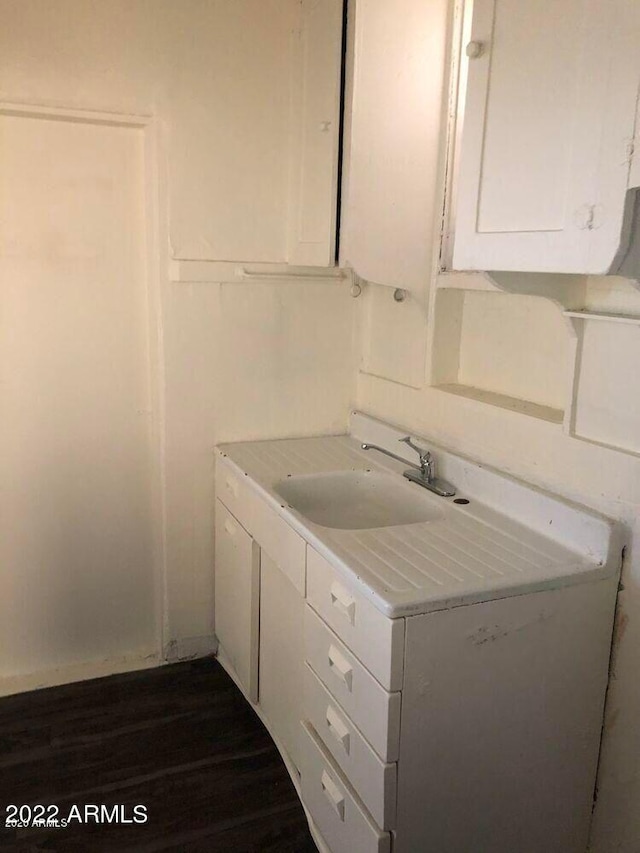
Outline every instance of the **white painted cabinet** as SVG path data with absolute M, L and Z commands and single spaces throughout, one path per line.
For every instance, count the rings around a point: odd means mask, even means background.
M 454 171 L 454 207 L 451 220 L 453 251 L 446 265 L 457 270 L 498 270 L 603 274 L 610 271 L 621 245 L 630 177 L 636 101 L 640 79 L 640 4 L 635 0 L 506 0 L 475 0 L 466 4 L 467 16 L 462 33 L 460 73 L 458 148 Z
M 423 288 L 430 275 L 432 265 L 431 234 L 436 202 L 435 182 L 439 153 L 439 127 L 446 48 L 447 2 L 416 0 L 350 0 L 349 39 L 347 62 L 348 80 L 345 108 L 345 134 L 340 245 L 341 265 L 351 265 L 358 275 L 368 281 L 414 290 Z
M 304 711 L 306 726 L 301 772 L 303 797 L 332 853 L 360 850 L 370 853 L 391 847 L 393 853 L 485 851 L 497 853 L 584 853 L 587 841 L 608 672 L 608 659 L 617 578 L 433 612 L 404 619 L 404 661 L 399 728 L 388 718 L 389 731 L 399 731 L 399 754 L 389 754 L 371 731 L 370 719 L 381 718 L 377 693 L 391 698 L 307 603 L 305 617 L 305 649 L 307 664 Z
M 222 455 L 217 462 L 217 489 L 233 507 L 233 515 L 218 499 L 216 523 L 216 629 L 220 642 L 220 660 L 239 683 L 274 737 L 310 817 L 310 826 L 324 853 L 458 853 L 479 850 L 501 853 L 584 853 L 588 834 L 608 672 L 609 654 L 618 574 L 533 593 L 520 594 L 391 619 L 373 605 L 357 576 L 340 570 L 301 536 L 238 468 Z M 485 538 L 481 552 L 501 565 L 518 543 L 501 545 Z M 450 547 L 463 555 L 471 542 L 458 533 Z M 491 556 L 494 545 L 503 556 Z M 395 559 L 387 549 L 385 560 Z
M 398 780 L 398 827 L 394 853 L 413 853 L 424 848 L 443 853 L 478 851 L 489 853 L 585 853 L 591 816 L 606 686 L 617 577 L 607 580 L 480 603 L 408 618 Z
M 222 651 L 229 662 L 248 697 L 255 702 L 258 697 L 258 653 L 260 552 L 257 545 L 249 534 L 221 502 L 217 499 L 215 527 L 216 536 L 215 553 L 215 629 Z
M 303 623 L 306 581 L 306 542 L 254 490 L 246 478 L 219 457 L 216 472 L 217 492 L 215 530 L 215 629 L 219 644 L 219 659 L 256 708 L 291 766 L 298 768 L 300 763 L 303 690 Z
M 301 708 L 303 685 L 303 657 L 302 653 L 304 598 L 272 559 L 262 550 L 261 558 L 260 613 L 259 694 L 259 704 L 270 725 L 273 734 L 280 742 L 296 767 L 300 767 Z
M 340 130 L 343 0 L 300 0 L 301 23 L 296 46 L 294 68 L 298 71 L 292 82 L 294 122 L 292 162 L 290 168 L 289 240 L 287 258 L 289 264 L 332 266 L 335 262 Z

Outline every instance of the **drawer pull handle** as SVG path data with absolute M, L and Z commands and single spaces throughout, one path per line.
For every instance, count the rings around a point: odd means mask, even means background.
M 326 771 L 322 771 L 321 784 L 324 795 L 338 815 L 342 822 L 345 818 L 345 800 L 344 796 L 338 787 Z
M 237 530 L 236 526 L 228 519 L 224 523 L 224 529 L 230 536 L 234 536 Z
M 238 493 L 238 485 L 237 481 L 230 477 L 225 478 L 225 484 L 227 488 L 233 495 L 237 497 Z
M 356 601 L 342 585 L 337 582 L 332 582 L 330 589 L 331 605 L 347 617 L 351 625 L 355 625 L 355 617 Z
M 353 669 L 347 660 L 338 650 L 335 646 L 331 645 L 328 651 L 328 660 L 330 669 L 345 685 L 351 693 L 352 687 Z
M 328 706 L 326 712 L 326 721 L 329 731 L 335 739 L 343 748 L 348 756 L 350 753 L 350 731 L 332 706 Z

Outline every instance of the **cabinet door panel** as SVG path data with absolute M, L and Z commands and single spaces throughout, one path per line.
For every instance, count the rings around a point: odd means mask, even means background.
M 467 78 L 457 189 L 453 268 L 470 269 L 606 273 L 617 251 L 623 219 L 628 166 L 625 148 L 633 134 L 634 100 L 637 87 L 637 63 L 633 62 L 628 31 L 638 24 L 628 0 L 556 0 L 551 4 L 546 0 L 474 0 L 470 32 L 462 48 L 472 55 L 462 66 Z
M 556 5 L 553 28 L 548 26 L 550 4 L 533 0 L 524 5 L 517 0 L 498 0 L 494 5 L 491 64 L 484 118 L 485 128 L 477 227 L 479 232 L 560 231 L 564 226 L 572 154 L 569 134 L 562 133 L 563 124 L 572 111 L 572 105 L 579 88 L 579 80 L 582 27 L 579 22 L 582 0 L 564 0 Z M 553 80 L 554 97 L 548 97 Z M 531 34 L 546 34 L 538 40 Z M 549 86 L 542 85 L 545 76 Z
M 304 600 L 293 584 L 270 557 L 263 551 L 261 555 L 260 636 L 260 674 L 259 703 L 273 733 L 287 752 L 296 768 L 300 766 L 301 713 L 303 701 L 303 628 Z
M 347 97 L 340 247 L 341 265 L 350 264 L 358 275 L 369 281 L 420 291 L 430 276 L 432 265 L 430 238 L 435 207 L 435 178 L 439 154 L 439 117 L 441 109 L 443 76 L 445 64 L 448 2 L 418 0 L 358 0 L 349 4 L 351 18 L 348 30 L 352 35 L 349 52 L 352 68 L 351 98 Z
M 258 654 L 260 555 L 259 547 L 223 504 L 217 499 L 216 504 L 215 577 L 215 631 L 221 647 L 251 701 L 257 701 L 258 681 Z
M 301 0 L 300 7 L 301 21 L 296 60 L 299 78 L 294 93 L 294 110 L 297 114 L 297 145 L 291 170 L 290 244 L 287 262 L 292 264 L 332 266 L 335 262 L 338 160 L 339 139 L 342 26 L 342 0 Z
M 284 521 L 268 503 L 259 496 L 239 469 L 226 459 L 218 457 L 216 464 L 216 483 L 218 492 L 224 503 L 246 529 L 250 531 L 264 553 L 265 549 L 299 591 L 301 595 L 305 595 L 305 577 L 306 545 L 305 540 Z

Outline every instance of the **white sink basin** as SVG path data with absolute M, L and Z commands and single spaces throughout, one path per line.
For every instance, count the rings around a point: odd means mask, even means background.
M 435 521 L 444 517 L 444 511 L 437 503 L 443 499 L 432 497 L 416 485 L 411 484 L 399 476 L 379 472 L 347 471 L 334 473 L 292 476 L 276 484 L 275 491 L 294 509 L 313 523 L 329 528 L 344 529 L 368 529 Z

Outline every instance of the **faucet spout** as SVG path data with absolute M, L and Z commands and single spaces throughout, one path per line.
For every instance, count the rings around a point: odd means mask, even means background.
M 449 483 L 435 476 L 435 468 L 433 458 L 430 451 L 420 448 L 412 442 L 410 436 L 399 440 L 405 443 L 418 453 L 420 464 L 416 465 L 407 461 L 398 455 L 377 445 L 366 443 L 361 443 L 361 450 L 375 450 L 406 465 L 412 466 L 402 474 L 405 478 L 442 497 L 453 497 L 456 493 L 454 487 Z
M 419 466 L 409 462 L 405 459 L 381 447 L 374 444 L 362 443 L 361 445 L 361 449 L 366 450 L 376 450 L 381 453 L 390 457 L 406 465 L 410 465 L 417 470 L 421 470 Z

